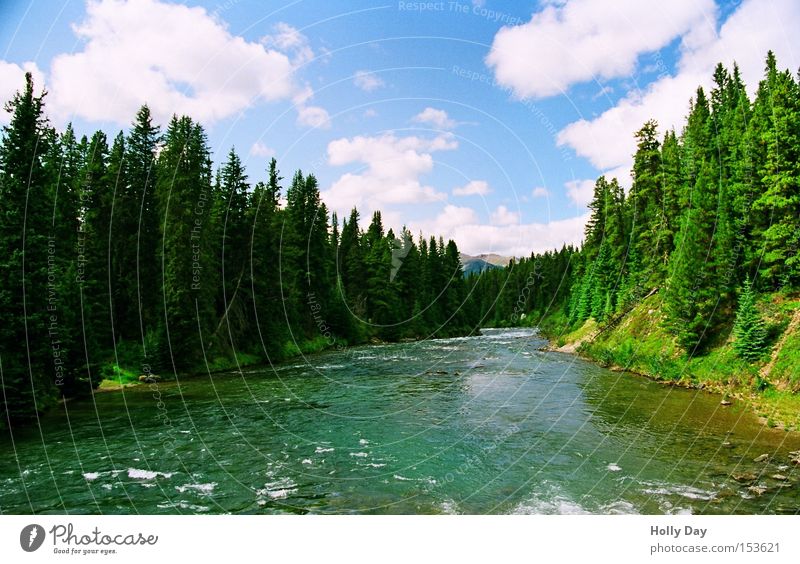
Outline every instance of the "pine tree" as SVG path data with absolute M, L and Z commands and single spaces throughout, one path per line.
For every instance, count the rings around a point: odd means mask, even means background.
M 701 352 L 711 334 L 714 321 L 713 316 L 719 304 L 720 297 L 717 277 L 718 269 L 713 254 L 716 223 L 716 213 L 719 207 L 717 182 L 710 144 L 710 115 L 707 99 L 702 89 L 698 89 L 684 133 L 684 143 L 687 148 L 688 174 L 691 199 L 683 217 L 675 248 L 670 260 L 670 276 L 665 297 L 665 307 L 667 323 L 676 335 L 680 344 L 690 353 Z
M 58 328 L 58 321 L 50 317 L 58 312 L 48 312 L 49 300 L 48 259 L 51 255 L 52 227 L 49 221 L 53 210 L 49 195 L 47 173 L 42 159 L 48 152 L 48 125 L 43 113 L 45 92 L 36 96 L 31 74 L 27 72 L 24 90 L 16 94 L 5 108 L 11 115 L 10 123 L 3 128 L 3 139 L 0 148 L 0 237 L 7 256 L 0 264 L 0 310 L 4 316 L 0 328 L 0 372 L 4 396 L 0 406 L 0 427 L 20 419 L 33 417 L 52 403 L 57 395 L 58 375 L 56 360 L 59 343 L 51 341 L 51 331 Z
M 632 172 L 633 182 L 628 200 L 631 217 L 631 241 L 641 261 L 637 266 L 638 272 L 633 272 L 647 289 L 657 284 L 663 275 L 663 262 L 662 258 L 666 227 L 663 215 L 663 186 L 661 164 L 661 150 L 657 135 L 657 123 L 651 119 L 636 133 L 637 145 Z
M 763 240 L 762 277 L 777 286 L 792 284 L 800 280 L 800 88 L 789 71 L 777 72 L 774 56 L 770 51 L 768 56 L 766 81 L 771 111 L 771 126 L 763 130 L 761 138 L 766 147 L 765 163 L 760 171 L 765 190 L 755 202 L 753 207 L 769 212 L 769 222 L 761 234 Z
M 162 301 L 165 324 L 161 349 L 169 354 L 169 360 L 174 370 L 183 371 L 195 365 L 203 356 L 203 350 L 215 344 L 203 340 L 213 329 L 213 296 L 217 287 L 213 273 L 217 270 L 210 251 L 208 212 L 211 202 L 211 170 L 205 134 L 201 126 L 187 117 L 173 117 L 165 135 L 164 146 L 159 156 L 156 191 L 162 231 L 163 267 Z
M 756 361 L 765 353 L 766 332 L 764 323 L 755 305 L 756 297 L 749 279 L 741 289 L 736 317 L 733 330 L 734 338 L 733 346 L 738 355 L 749 361 Z
M 286 340 L 286 320 L 280 293 L 280 271 L 273 266 L 280 251 L 280 239 L 279 200 L 281 189 L 280 183 L 282 179 L 277 168 L 277 161 L 273 158 L 269 163 L 267 183 L 256 183 L 250 202 L 248 223 L 252 226 L 249 245 L 248 243 L 252 302 L 252 326 L 257 328 L 259 346 L 269 360 L 280 358 L 283 344 Z
M 130 245 L 135 251 L 135 258 L 127 267 L 134 266 L 134 271 L 128 270 L 127 277 L 135 277 L 135 283 L 131 286 L 136 290 L 131 300 L 134 306 L 136 330 L 133 334 L 144 342 L 148 333 L 158 333 L 163 321 L 162 280 L 160 262 L 157 258 L 160 253 L 160 231 L 161 227 L 155 191 L 157 182 L 156 152 L 160 139 L 160 128 L 153 124 L 149 107 L 144 105 L 138 111 L 128 137 L 126 157 L 129 199 L 134 203 L 132 208 L 126 210 L 126 216 L 134 215 L 135 227 L 131 233 Z M 157 352 L 144 349 L 144 360 L 150 363 L 157 362 Z
M 108 360 L 115 344 L 111 306 L 110 267 L 113 253 L 110 244 L 113 204 L 115 171 L 109 167 L 109 150 L 106 135 L 99 130 L 91 137 L 82 174 L 80 199 L 84 206 L 81 212 L 81 226 L 79 232 L 79 257 L 81 317 L 86 325 L 86 371 L 99 381 L 99 368 Z
M 221 269 L 221 283 L 219 289 L 220 294 L 216 300 L 220 307 L 218 314 L 222 319 L 220 330 L 224 327 L 225 339 L 233 352 L 246 344 L 246 340 L 252 336 L 249 325 L 252 319 L 248 317 L 249 305 L 252 300 L 250 293 L 252 285 L 249 278 L 248 250 L 250 245 L 251 228 L 248 224 L 251 218 L 248 213 L 249 201 L 249 186 L 243 165 L 235 150 L 231 148 L 228 157 L 219 174 L 220 184 L 215 200 L 215 212 L 213 217 L 220 219 L 219 237 L 216 241 Z M 214 336 L 216 343 L 220 341 L 218 334 Z

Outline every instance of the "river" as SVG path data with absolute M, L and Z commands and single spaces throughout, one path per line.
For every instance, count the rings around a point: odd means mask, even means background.
M 282 365 L 133 387 L 120 392 L 100 393 L 41 418 L 41 426 L 0 442 L 0 512 L 5 513 L 466 513 L 470 514 L 545 513 L 797 513 L 800 509 L 800 467 L 789 464 L 789 452 L 800 448 L 798 436 L 762 426 L 749 410 L 721 406 L 719 397 L 701 391 L 667 387 L 639 376 L 606 370 L 571 355 L 541 350 L 547 342 L 529 330 L 485 330 L 483 336 L 364 347 L 319 354 Z

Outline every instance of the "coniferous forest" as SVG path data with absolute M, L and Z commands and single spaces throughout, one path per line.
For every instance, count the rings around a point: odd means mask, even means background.
M 702 357 L 711 348 L 731 340 L 738 357 L 748 362 L 770 357 L 770 334 L 755 302 L 760 298 L 793 307 L 800 285 L 800 88 L 797 75 L 781 69 L 770 51 L 755 97 L 751 99 L 737 67 L 716 66 L 710 93 L 699 87 L 691 100 L 682 130 L 659 131 L 655 121 L 647 121 L 637 133 L 631 187 L 626 193 L 615 178 L 597 178 L 581 249 L 566 248 L 513 262 L 507 270 L 489 270 L 474 282 L 471 294 L 481 300 L 480 311 L 490 325 L 512 325 L 520 322 L 545 328 L 553 335 L 569 335 L 590 320 L 602 333 L 616 326 L 642 301 L 656 294 L 663 336 L 675 342 L 674 351 L 665 342 L 658 352 L 670 351 L 669 357 Z M 791 390 L 800 389 L 800 379 L 795 368 L 788 366 Z M 619 358 L 618 352 L 606 350 L 592 356 Z M 786 335 L 796 348 L 793 324 Z M 631 366 L 630 353 L 620 365 Z M 644 367 L 651 374 L 664 367 Z M 756 376 L 760 388 L 770 385 Z
M 278 361 L 297 354 L 377 340 L 388 341 L 468 334 L 477 326 L 477 316 L 463 306 L 466 288 L 456 243 L 384 229 L 380 212 L 375 212 L 365 232 L 357 209 L 341 221 L 322 204 L 316 177 L 296 171 L 286 186 L 274 158 L 268 164 L 268 181 L 251 184 L 238 154 L 232 149 L 223 163 L 215 168 L 202 125 L 187 117 L 174 117 L 162 132 L 145 105 L 138 112 L 129 131 L 110 138 L 102 131 L 78 139 L 71 126 L 58 133 L 48 122 L 45 111 L 46 94 L 37 94 L 29 73 L 25 86 L 6 106 L 12 117 L 0 145 L 0 227 L 7 258 L 0 266 L 0 310 L 3 318 L 0 340 L 3 397 L 0 426 L 35 417 L 60 399 L 90 394 L 103 379 L 122 381 L 164 374 L 181 374 Z
M 800 285 L 800 84 L 769 52 L 764 76 L 752 100 L 737 68 L 716 67 L 710 92 L 697 89 L 681 131 L 662 131 L 650 120 L 637 133 L 631 187 L 627 192 L 616 179 L 597 179 L 583 244 L 511 261 L 508 267 L 464 277 L 456 242 L 386 230 L 377 211 L 364 231 L 357 209 L 344 219 L 328 212 L 315 177 L 298 172 L 284 180 L 274 158 L 267 165 L 268 181 L 251 184 L 238 154 L 232 149 L 222 164 L 213 164 L 203 127 L 188 117 L 174 117 L 162 131 L 144 105 L 127 131 L 110 138 L 102 131 L 79 139 L 71 127 L 57 133 L 45 117 L 46 94 L 37 94 L 30 78 L 6 109 L 12 114 L 0 146 L 0 229 L 7 258 L 0 266 L 0 345 L 4 396 L 0 425 L 26 420 L 63 399 L 92 393 L 102 379 L 199 372 L 248 363 L 279 361 L 303 352 L 367 342 L 464 335 L 489 326 L 534 325 L 565 333 L 592 321 L 602 327 L 613 326 L 647 297 L 659 295 L 664 329 L 684 354 L 696 356 L 729 337 L 743 361 L 755 361 L 768 352 L 770 336 L 756 305 L 760 296 L 778 292 L 790 296 Z

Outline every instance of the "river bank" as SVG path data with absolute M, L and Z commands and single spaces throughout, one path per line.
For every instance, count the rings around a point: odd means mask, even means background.
M 756 413 L 765 426 L 800 432 L 800 361 L 800 300 L 780 295 L 768 296 L 758 305 L 770 328 L 771 350 L 756 362 L 748 362 L 736 356 L 730 336 L 721 337 L 703 355 L 686 355 L 664 328 L 659 295 L 649 296 L 624 316 L 612 324 L 602 325 L 591 319 L 577 329 L 569 330 L 562 325 L 552 324 L 545 334 L 550 340 L 549 350 L 578 355 L 609 369 L 632 372 L 666 385 L 709 391 L 718 394 L 723 408 L 736 403 Z

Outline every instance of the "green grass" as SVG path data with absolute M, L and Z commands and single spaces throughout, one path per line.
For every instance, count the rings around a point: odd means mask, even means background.
M 136 371 L 122 367 L 114 363 L 102 366 L 101 370 L 102 378 L 99 388 L 104 390 L 111 389 L 115 389 L 135 384 L 138 384 L 138 371 Z
M 779 352 L 772 370 L 771 375 L 772 379 L 786 382 L 788 389 L 794 392 L 800 391 L 800 332 L 796 332 L 787 335 Z
M 607 329 L 601 326 L 598 334 L 593 340 L 584 342 L 578 349 L 580 353 L 607 367 L 621 368 L 657 379 L 705 388 L 742 399 L 754 406 L 768 425 L 800 430 L 800 397 L 796 393 L 800 387 L 800 331 L 785 336 L 768 380 L 762 378 L 760 371 L 771 359 L 768 351 L 758 362 L 750 363 L 738 357 L 725 333 L 726 329 L 719 333 L 714 346 L 701 355 L 691 357 L 681 350 L 663 324 L 660 299 L 657 294 L 641 302 L 613 328 Z M 800 301 L 777 294 L 761 298 L 759 306 L 768 324 L 775 328 L 775 342 L 779 341 L 792 315 L 800 306 Z M 582 327 L 554 339 L 560 345 L 577 342 L 598 328 L 592 323 L 586 323 Z
M 235 358 L 227 355 L 214 357 L 208 363 L 194 371 L 198 373 L 211 372 L 216 372 L 234 370 L 238 368 L 262 363 L 263 359 L 261 356 L 240 351 L 236 351 Z

